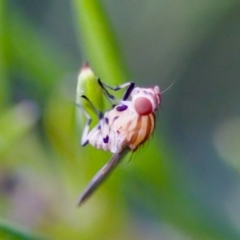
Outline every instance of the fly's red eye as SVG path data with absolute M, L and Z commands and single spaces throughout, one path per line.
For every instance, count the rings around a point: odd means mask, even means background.
M 136 111 L 139 115 L 147 115 L 151 113 L 152 113 L 153 109 L 152 104 L 148 98 L 143 97 L 139 97 L 135 99 L 134 103 L 134 107 Z

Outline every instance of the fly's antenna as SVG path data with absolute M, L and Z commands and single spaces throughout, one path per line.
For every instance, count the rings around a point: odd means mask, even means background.
M 163 91 L 160 93 L 162 94 L 169 90 L 174 84 L 176 82 L 175 80 L 172 84 Z

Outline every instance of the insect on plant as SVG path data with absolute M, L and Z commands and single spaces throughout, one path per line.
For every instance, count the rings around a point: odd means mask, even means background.
M 155 114 L 161 102 L 161 95 L 159 87 L 157 86 L 150 88 L 144 88 L 136 87 L 134 82 L 128 82 L 116 87 L 112 87 L 104 83 L 98 78 L 98 83 L 102 89 L 104 94 L 112 105 L 112 109 L 103 113 L 98 110 L 87 96 L 81 94 L 81 98 L 85 99 L 89 104 L 98 117 L 98 124 L 90 130 L 90 124 L 92 120 L 86 110 L 79 104 L 77 104 L 80 109 L 85 116 L 87 120 L 86 124 L 84 128 L 81 140 L 81 145 L 85 146 L 89 144 L 99 149 L 112 152 L 113 154 L 112 158 L 95 175 L 78 199 L 78 206 L 85 201 L 103 181 L 118 164 L 126 153 L 130 151 L 134 152 L 145 142 L 149 139 L 153 132 L 155 127 Z M 109 93 L 108 89 L 115 91 L 117 91 L 124 88 L 127 88 L 121 100 L 116 99 L 113 95 Z

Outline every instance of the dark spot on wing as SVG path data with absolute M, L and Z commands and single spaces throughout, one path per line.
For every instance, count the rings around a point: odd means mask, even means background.
M 109 139 L 108 134 L 104 139 L 103 137 L 103 141 L 106 145 L 108 143 Z
M 106 116 L 105 118 L 105 123 L 108 124 L 109 122 L 109 120 Z
M 116 110 L 122 112 L 120 111 L 124 111 L 129 107 L 127 105 L 120 105 L 116 107 Z
M 119 117 L 120 116 L 115 116 L 113 119 L 113 121 L 117 120 Z

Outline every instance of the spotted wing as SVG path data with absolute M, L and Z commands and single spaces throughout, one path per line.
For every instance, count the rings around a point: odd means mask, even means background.
M 78 200 L 78 204 L 79 206 L 90 197 L 97 188 L 109 175 L 115 168 L 122 159 L 127 153 L 129 150 L 127 147 L 120 152 L 116 152 L 109 161 L 109 162 L 102 167 L 96 174 L 92 179 L 88 185 L 80 196 Z

